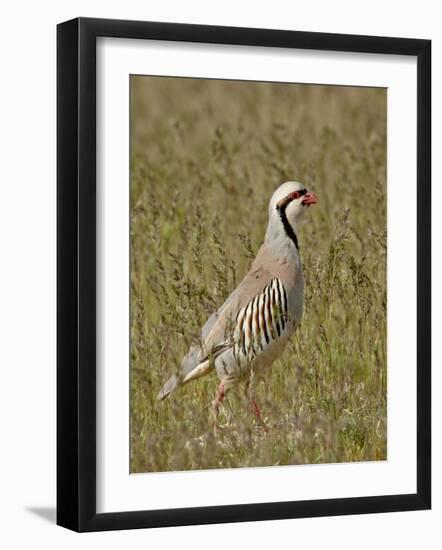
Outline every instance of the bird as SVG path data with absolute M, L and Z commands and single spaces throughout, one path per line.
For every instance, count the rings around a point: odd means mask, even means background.
M 170 377 L 158 393 L 157 399 L 162 400 L 180 387 L 215 370 L 220 381 L 212 406 L 212 417 L 215 427 L 220 409 L 227 392 L 243 380 L 251 409 L 261 426 L 267 431 L 268 427 L 262 418 L 261 411 L 250 390 L 254 373 L 262 375 L 282 353 L 287 343 L 299 324 L 303 315 L 304 283 L 297 232 L 305 211 L 318 202 L 317 196 L 300 182 L 288 181 L 279 186 L 271 197 L 268 210 L 268 224 L 264 240 L 247 274 L 221 307 L 211 315 L 202 328 L 199 342 L 191 346 L 181 363 L 177 374 Z

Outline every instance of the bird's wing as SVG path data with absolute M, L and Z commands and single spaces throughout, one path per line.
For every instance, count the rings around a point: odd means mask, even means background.
M 157 397 L 163 399 L 183 383 L 200 376 L 209 371 L 214 359 L 233 345 L 233 331 L 236 318 L 241 309 L 261 294 L 266 287 L 275 277 L 274 269 L 272 269 L 273 259 L 265 245 L 262 246 L 249 272 L 238 286 L 231 294 L 226 301 L 208 320 L 202 328 L 200 344 L 191 347 L 181 363 L 179 376 L 173 376 L 168 380 Z
M 214 354 L 218 348 L 223 347 L 225 349 L 232 345 L 232 335 L 236 318 L 241 309 L 257 297 L 273 279 L 274 275 L 262 266 L 258 266 L 251 270 L 229 297 L 221 308 L 211 317 L 203 328 L 202 334 L 203 342 L 202 347 L 207 354 Z
M 261 266 L 251 270 L 218 310 L 211 315 L 201 330 L 201 342 L 197 345 L 193 345 L 182 361 L 181 366 L 181 373 L 185 377 L 200 363 L 206 360 L 209 356 L 213 359 L 222 352 L 229 348 L 231 344 L 229 340 L 235 319 L 240 309 L 246 305 L 258 295 L 259 295 L 266 286 L 272 280 L 272 274 Z
M 283 301 L 282 307 L 288 315 L 288 295 L 293 287 L 300 284 L 302 275 L 296 262 L 291 262 L 284 258 L 278 257 L 266 243 L 260 249 L 247 275 L 217 312 L 211 316 L 202 329 L 202 344 L 199 348 L 204 352 L 198 359 L 203 360 L 207 355 L 214 354 L 224 346 L 230 347 L 233 343 L 232 334 L 238 315 L 242 309 L 256 299 L 255 306 L 251 305 L 250 311 L 258 311 L 264 302 L 263 292 L 274 288 L 276 294 L 271 299 L 276 306 L 279 299 Z M 271 285 L 272 281 L 276 281 L 277 285 Z

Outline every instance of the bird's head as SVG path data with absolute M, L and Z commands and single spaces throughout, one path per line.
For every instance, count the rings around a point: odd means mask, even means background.
M 282 236 L 289 237 L 297 247 L 296 229 L 306 210 L 312 205 L 318 202 L 316 195 L 302 184 L 298 182 L 289 181 L 281 185 L 272 195 L 269 206 L 269 224 L 266 236 L 266 240 L 278 239 Z

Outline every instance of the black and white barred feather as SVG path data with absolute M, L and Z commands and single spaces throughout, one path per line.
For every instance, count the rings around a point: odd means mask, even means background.
M 250 360 L 265 350 L 284 335 L 289 319 L 287 294 L 283 285 L 279 279 L 275 278 L 263 289 L 263 291 L 238 312 L 235 322 L 234 333 L 234 353 L 238 360 L 244 358 Z

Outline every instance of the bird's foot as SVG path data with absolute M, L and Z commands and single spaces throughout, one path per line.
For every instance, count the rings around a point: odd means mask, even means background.
M 260 423 L 258 423 L 259 429 L 263 431 L 264 433 L 268 433 L 270 430 L 270 426 L 266 423 L 263 421 Z
M 270 429 L 269 425 L 266 423 L 262 417 L 261 410 L 260 408 L 254 399 L 251 399 L 250 403 L 252 411 L 256 418 L 259 427 L 263 432 L 268 433 Z

